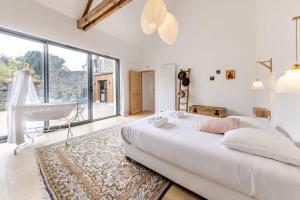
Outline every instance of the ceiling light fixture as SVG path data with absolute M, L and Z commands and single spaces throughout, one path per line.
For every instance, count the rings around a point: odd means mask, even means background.
M 177 21 L 175 17 L 171 13 L 167 13 L 167 14 L 166 18 L 164 22 L 158 29 L 159 34 L 161 39 L 166 43 L 170 45 L 174 44 L 176 42 L 178 35 L 179 29 Z
M 141 26 L 144 33 L 144 34 L 149 35 L 155 32 L 156 30 L 156 28 L 155 27 L 151 27 L 147 19 L 146 18 L 145 13 L 144 15 L 144 10 L 141 16 Z
M 287 70 L 284 75 L 279 78 L 277 82 L 277 92 L 281 93 L 298 94 L 300 93 L 300 65 L 298 62 L 298 21 L 300 20 L 300 16 L 296 17 L 295 17 L 291 20 L 295 21 L 296 27 L 296 64 L 293 65 L 290 70 Z
M 173 15 L 167 11 L 166 3 L 162 0 L 148 0 L 145 5 L 140 19 L 143 32 L 147 35 L 154 33 L 157 29 L 158 31 L 161 39 L 166 43 L 170 45 L 175 43 L 177 39 L 179 31 L 179 28 L 178 23 L 174 15 Z
M 162 0 L 148 0 L 145 5 L 143 12 L 143 14 L 146 20 L 148 21 L 149 25 L 152 29 L 156 29 L 163 24 L 167 14 L 167 8 L 165 2 Z

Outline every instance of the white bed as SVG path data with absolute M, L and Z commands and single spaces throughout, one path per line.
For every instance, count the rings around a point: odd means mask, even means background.
M 249 199 L 270 200 L 280 200 L 284 199 L 295 200 L 300 200 L 300 168 L 295 166 L 229 149 L 220 144 L 223 135 L 210 134 L 198 131 L 198 124 L 211 118 L 210 117 L 188 114 L 184 119 L 170 119 L 168 124 L 160 128 L 154 128 L 149 125 L 146 118 L 133 122 L 122 127 L 122 134 L 124 142 L 125 154 L 129 157 L 163 175 L 173 181 L 210 200 L 245 200 Z

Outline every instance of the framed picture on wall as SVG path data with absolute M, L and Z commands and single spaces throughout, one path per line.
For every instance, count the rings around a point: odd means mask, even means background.
M 226 79 L 228 80 L 232 80 L 236 78 L 236 71 L 234 70 L 226 70 Z

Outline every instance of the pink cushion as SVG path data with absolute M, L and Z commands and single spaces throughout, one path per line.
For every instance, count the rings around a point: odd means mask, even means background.
M 240 120 L 236 118 L 226 118 L 224 119 L 213 119 L 208 121 L 201 125 L 200 131 L 205 132 L 211 133 L 222 134 L 228 131 L 239 128 L 239 124 Z

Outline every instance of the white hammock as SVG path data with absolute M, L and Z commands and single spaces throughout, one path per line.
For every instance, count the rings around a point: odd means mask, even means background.
M 8 111 L 7 115 L 8 131 L 8 142 L 11 143 L 21 144 L 25 142 L 24 135 L 24 121 L 41 121 L 59 119 L 66 117 L 68 117 L 76 105 L 76 103 L 40 103 L 29 71 L 25 70 L 21 70 L 15 78 L 12 85 L 10 93 Z

